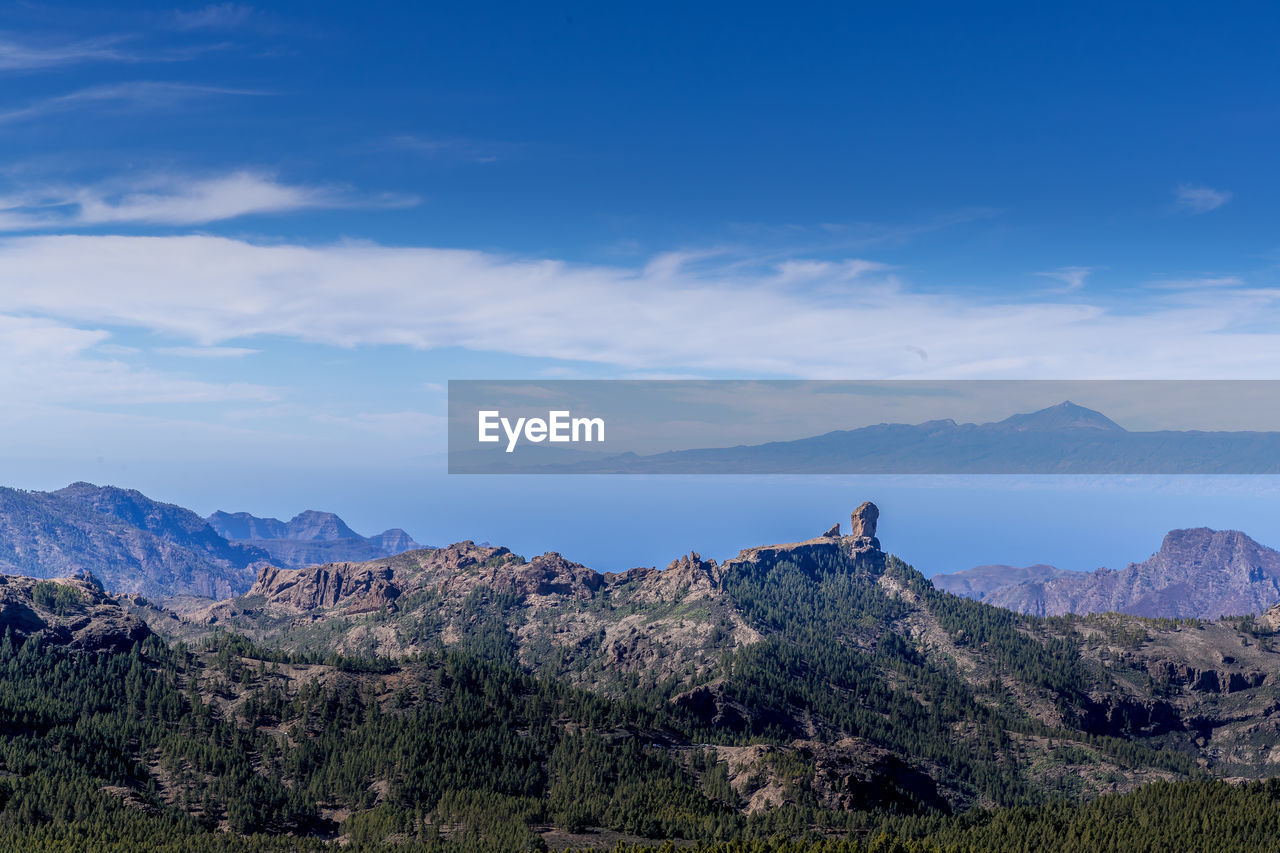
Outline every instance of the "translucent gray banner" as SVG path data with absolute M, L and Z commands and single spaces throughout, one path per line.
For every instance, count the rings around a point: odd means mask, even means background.
M 449 382 L 449 473 L 458 474 L 1280 474 L 1280 381 L 1048 381 L 552 380 L 488 381 L 466 380 Z

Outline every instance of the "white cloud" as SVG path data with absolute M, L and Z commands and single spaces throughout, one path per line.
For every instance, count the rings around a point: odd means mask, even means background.
M 184 358 L 213 359 L 240 358 L 251 355 L 258 354 L 260 350 L 252 348 L 216 346 L 206 346 L 204 347 L 164 347 L 158 348 L 154 351 L 163 355 Z
M 456 137 L 430 136 L 411 134 L 401 134 L 391 138 L 387 143 L 389 147 L 430 157 L 464 161 L 481 164 L 488 164 L 508 159 L 522 147 L 514 144 Z
M 1237 276 L 1204 276 L 1206 277 L 1175 279 L 1164 279 L 1152 282 L 1149 286 L 1156 289 L 1177 290 L 1195 290 L 1209 288 L 1239 288 L 1245 286 L 1245 282 Z
M 133 81 L 125 83 L 94 86 L 32 102 L 25 106 L 0 112 L 0 124 L 11 124 L 90 107 L 112 106 L 133 110 L 151 110 L 171 108 L 190 100 L 217 95 L 262 95 L 259 91 L 152 81 Z
M 276 399 L 276 392 L 266 387 L 244 383 L 216 384 L 158 372 L 114 356 L 129 356 L 129 350 L 110 345 L 108 331 L 77 328 L 48 319 L 0 315 L 0 361 L 8 367 L 0 373 L 0 395 L 9 407 L 37 405 L 141 405 L 163 403 L 201 403 L 239 401 L 267 402 Z
M 340 188 L 285 184 L 266 174 L 245 170 L 225 175 L 203 178 L 180 175 L 154 175 L 128 183 L 116 182 L 90 187 L 48 187 L 29 189 L 0 199 L 0 231 L 21 231 L 86 227 L 127 223 L 189 225 L 220 221 L 252 214 L 276 214 L 306 209 L 398 206 L 415 202 L 407 197 L 358 198 Z
M 473 251 L 352 244 L 320 246 L 262 245 L 213 236 L 143 237 L 58 235 L 0 240 L 0 312 L 45 315 L 73 323 L 135 327 L 210 345 L 270 336 L 339 346 L 394 345 L 422 348 L 455 347 L 541 358 L 602 363 L 623 370 L 851 378 L 937 377 L 1188 378 L 1275 377 L 1280 355 L 1280 292 L 1237 288 L 1156 293 L 1139 309 L 1111 310 L 1100 302 L 1077 299 L 1035 303 L 1002 302 L 913 291 L 894 279 L 869 273 L 842 286 L 840 299 L 797 291 L 775 267 L 757 268 L 734 260 L 715 265 L 657 264 L 646 267 L 577 266 L 552 260 L 529 260 Z
M 56 44 L 40 45 L 20 42 L 14 39 L 0 37 L 0 70 L 37 70 L 94 61 L 134 61 L 135 57 L 118 49 L 121 38 L 101 38 Z
M 1228 191 L 1214 189 L 1209 187 L 1183 184 L 1177 187 L 1174 192 L 1176 202 L 1179 208 L 1193 214 L 1208 212 L 1216 209 L 1224 205 L 1231 200 L 1233 194 Z
M 1046 277 L 1062 282 L 1062 287 L 1053 289 L 1057 292 L 1067 293 L 1079 290 L 1083 287 L 1087 278 L 1092 271 L 1092 267 L 1076 266 L 1067 266 L 1051 271 L 1035 273 L 1039 276 Z

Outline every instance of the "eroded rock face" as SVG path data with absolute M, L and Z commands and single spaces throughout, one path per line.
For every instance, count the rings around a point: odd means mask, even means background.
M 1082 703 L 1083 718 L 1077 721 L 1081 728 L 1092 733 L 1112 736 L 1127 737 L 1138 735 L 1151 736 L 1182 729 L 1184 726 L 1176 708 L 1168 701 L 1106 695 L 1097 700 L 1089 698 Z
M 719 588 L 722 575 L 719 565 L 713 560 L 703 560 L 697 552 L 691 553 L 671 562 L 664 571 L 646 575 L 637 594 L 638 601 L 675 601 L 679 599 L 699 599 L 711 595 Z
M 567 560 L 559 553 L 551 552 L 535 558 L 528 563 L 505 567 L 510 573 L 512 590 L 523 596 L 535 595 L 542 596 L 558 595 L 580 598 L 589 598 L 605 584 L 602 575 L 578 563 Z
M 1183 686 L 1200 693 L 1232 693 L 1255 688 L 1260 686 L 1267 680 L 1267 673 L 1255 670 L 1243 670 L 1204 668 L 1197 667 L 1182 661 L 1164 659 L 1147 662 L 1147 669 L 1153 679 L 1174 685 Z
M 700 685 L 673 697 L 670 701 L 671 705 L 714 727 L 735 731 L 745 731 L 751 724 L 751 715 L 747 708 L 725 694 L 723 679 L 706 684 Z
M 720 568 L 721 573 L 733 571 L 735 564 L 750 562 L 766 564 L 774 564 L 785 561 L 800 564 L 813 560 L 828 561 L 841 558 L 850 559 L 873 571 L 883 570 L 885 556 L 875 535 L 879 511 L 874 503 L 864 502 L 851 515 L 852 528 L 849 535 L 840 537 L 838 524 L 819 537 L 805 541 L 762 546 L 744 549 L 734 558 L 726 561 Z
M 1119 571 L 1102 569 L 1092 572 L 1064 572 L 1037 583 L 1025 582 L 991 592 L 983 599 L 989 603 L 1034 615 L 1054 615 L 1114 611 L 1144 616 L 1184 617 L 1214 619 L 1224 615 L 1261 613 L 1280 601 L 1280 552 L 1261 545 L 1241 532 L 1200 528 L 1169 531 L 1159 551 L 1143 563 L 1133 563 Z
M 875 538 L 879 513 L 877 505 L 868 501 L 863 503 L 852 512 L 850 535 L 856 538 Z
M 826 808 L 847 811 L 864 811 L 877 808 L 908 812 L 925 810 L 921 804 L 944 813 L 951 813 L 950 805 L 942 795 L 931 777 L 892 752 L 861 739 L 849 737 L 832 744 L 808 741 L 796 741 L 792 745 L 799 757 L 813 761 L 814 773 L 810 788 Z
M 248 595 L 262 595 L 275 604 L 289 606 L 300 610 L 325 609 L 348 603 L 349 613 L 366 612 L 387 607 L 400 595 L 400 588 L 395 582 L 393 569 L 388 566 L 343 563 L 293 570 L 270 567 L 263 568 Z

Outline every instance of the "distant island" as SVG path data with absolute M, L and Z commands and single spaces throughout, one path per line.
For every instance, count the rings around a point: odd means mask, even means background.
M 465 457 L 480 472 L 540 473 L 705 474 L 837 473 L 877 474 L 1280 474 L 1280 431 L 1128 431 L 1100 412 L 1066 401 L 1054 406 L 984 424 L 962 423 L 947 419 L 914 424 L 881 424 L 791 440 L 730 447 L 679 450 L 648 455 L 625 453 L 570 461 L 529 452 Z

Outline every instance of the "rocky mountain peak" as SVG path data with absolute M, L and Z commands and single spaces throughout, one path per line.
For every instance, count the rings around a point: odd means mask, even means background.
M 1084 429 L 1096 430 L 1106 432 L 1126 432 L 1121 426 L 1099 412 L 1073 403 L 1069 400 L 1062 403 L 1029 413 L 1014 415 L 992 425 L 1006 430 L 1023 431 L 1050 431 Z
M 217 533 L 229 540 L 260 549 L 266 553 L 274 564 L 289 568 L 344 562 L 363 562 L 422 548 L 405 530 L 393 528 L 371 537 L 360 536 L 335 513 L 308 509 L 285 523 L 274 517 L 262 518 L 243 512 L 230 513 L 218 511 L 208 517 L 208 522 Z
M 1233 530 L 1216 530 L 1205 527 L 1170 530 L 1165 536 L 1157 556 L 1161 554 L 1183 558 L 1214 551 L 1239 552 L 1255 552 L 1264 548 L 1244 532 Z
M 858 506 L 851 514 L 850 536 L 859 539 L 863 538 L 874 539 L 876 535 L 879 512 L 878 508 L 874 503 L 867 501 Z
M 1199 527 L 1168 531 L 1158 551 L 1142 563 L 1131 563 L 1120 571 L 1101 569 L 1091 573 L 1078 572 L 1017 570 L 961 573 L 934 579 L 936 585 L 1007 608 L 1038 615 L 1116 611 L 1135 615 L 1208 618 L 1262 612 L 1280 601 L 1280 553 L 1264 546 L 1239 531 Z M 978 584 L 969 584 L 966 574 L 979 574 Z M 1010 583 L 1002 586 L 998 578 L 1002 573 Z
M 312 510 L 307 510 L 300 513 L 288 522 L 288 538 L 303 541 L 329 541 L 345 539 L 356 539 L 361 537 L 341 520 L 335 513 Z

